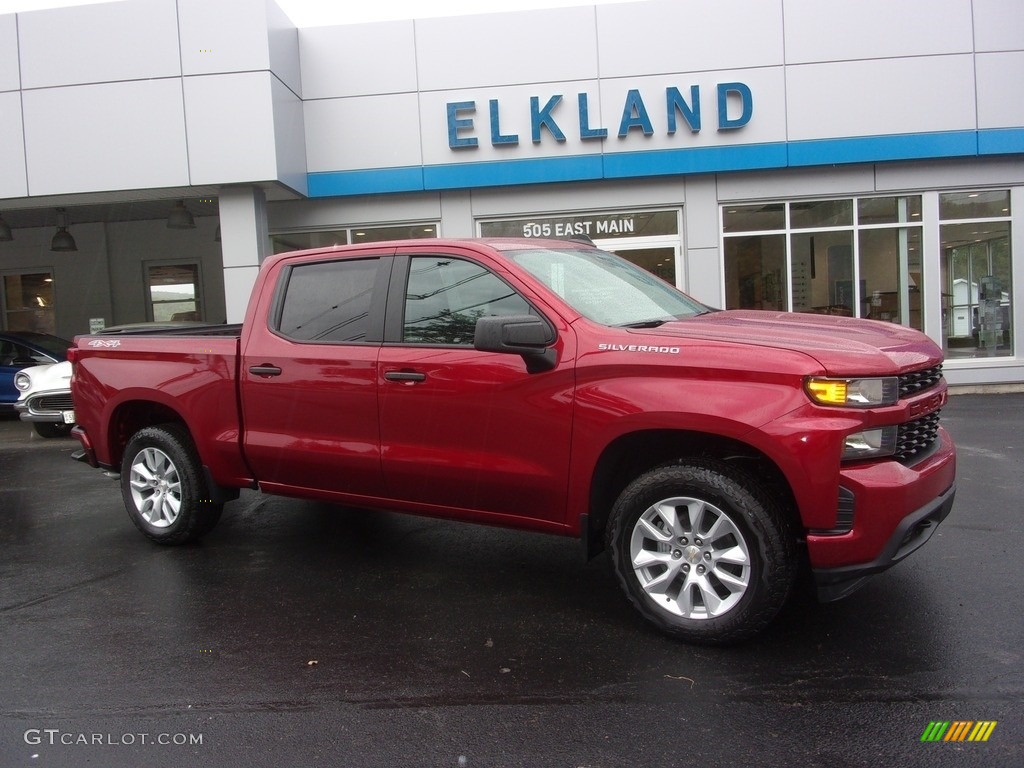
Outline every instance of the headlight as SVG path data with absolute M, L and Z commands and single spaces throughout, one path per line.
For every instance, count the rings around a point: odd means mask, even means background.
M 26 372 L 17 372 L 14 377 L 14 384 L 17 389 L 22 392 L 27 391 L 31 385 L 31 377 Z
M 806 380 L 806 390 L 811 399 L 822 405 L 856 407 L 869 407 L 891 405 L 897 403 L 899 396 L 899 381 L 897 377 L 864 378 L 860 379 L 841 379 L 813 377 Z
M 874 458 L 894 455 L 898 437 L 898 427 L 894 425 L 865 430 L 849 435 L 845 438 L 842 460 L 848 460 Z

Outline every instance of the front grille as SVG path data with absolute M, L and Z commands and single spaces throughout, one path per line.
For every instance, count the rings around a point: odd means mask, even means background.
M 907 461 L 930 448 L 937 439 L 939 420 L 939 410 L 923 417 L 903 424 L 899 425 L 895 458 L 901 461 Z
M 928 389 L 938 384 L 942 377 L 942 368 L 941 364 L 932 368 L 912 372 L 899 376 L 899 397 L 902 399 Z
M 70 393 L 52 395 L 36 398 L 31 401 L 31 408 L 36 411 L 44 411 L 42 412 L 56 411 L 73 410 L 72 398 Z

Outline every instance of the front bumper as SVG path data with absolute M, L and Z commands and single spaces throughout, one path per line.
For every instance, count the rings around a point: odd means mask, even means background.
M 844 598 L 861 587 L 868 578 L 893 566 L 925 544 L 942 521 L 947 517 L 952 508 L 956 490 L 954 485 L 946 493 L 904 518 L 890 537 L 881 554 L 871 562 L 850 566 L 813 570 L 820 602 L 831 602 Z
M 44 422 L 64 424 L 74 424 L 74 408 L 69 390 L 57 390 L 55 391 L 34 393 L 26 399 L 18 401 L 15 405 L 15 409 L 19 414 L 21 420 L 29 422 Z
M 895 461 L 867 462 L 840 471 L 840 485 L 853 499 L 852 528 L 846 532 L 809 532 L 807 537 L 808 553 L 818 589 L 818 597 L 823 601 L 837 600 L 855 591 L 870 576 L 891 567 L 921 547 L 950 512 L 955 495 L 956 452 L 948 434 L 940 427 L 937 444 L 919 461 L 908 466 Z

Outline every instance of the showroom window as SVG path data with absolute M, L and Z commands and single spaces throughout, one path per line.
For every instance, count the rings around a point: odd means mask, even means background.
M 1012 354 L 1012 295 L 1010 195 L 1006 190 L 946 193 L 939 195 L 941 262 L 943 294 L 943 336 L 947 358 L 965 358 L 1007 356 Z
M 868 318 L 897 323 L 923 330 L 921 304 L 922 268 L 921 196 L 917 195 L 723 206 L 722 218 L 726 308 L 778 310 Z
M 3 293 L 2 298 L 3 320 L 3 329 L 12 332 L 31 332 L 55 334 L 56 323 L 54 301 L 54 284 L 52 272 L 40 272 L 7 274 L 3 275 Z
M 313 231 L 284 232 L 272 234 L 271 239 L 274 254 L 290 251 L 362 243 L 409 239 L 426 239 L 438 237 L 439 225 L 435 223 L 417 223 L 386 226 L 366 227 L 350 227 Z
M 589 238 L 602 249 L 617 254 L 679 288 L 684 289 L 680 259 L 681 247 L 679 218 L 679 209 L 665 210 L 570 214 L 557 216 L 544 216 L 480 222 L 480 234 L 484 237 L 516 237 L 570 239 L 574 237 Z
M 146 272 L 149 300 L 149 311 L 150 319 L 157 322 L 178 321 L 202 321 L 200 279 L 200 268 L 198 263 L 177 264 L 147 264 Z

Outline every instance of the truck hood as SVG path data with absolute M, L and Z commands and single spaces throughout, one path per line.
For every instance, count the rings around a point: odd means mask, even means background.
M 667 323 L 657 328 L 635 331 L 649 337 L 706 340 L 788 350 L 802 353 L 816 360 L 828 375 L 838 376 L 865 375 L 891 375 L 938 365 L 943 359 L 942 350 L 921 332 L 898 325 L 884 322 L 823 315 L 746 310 L 727 310 Z

